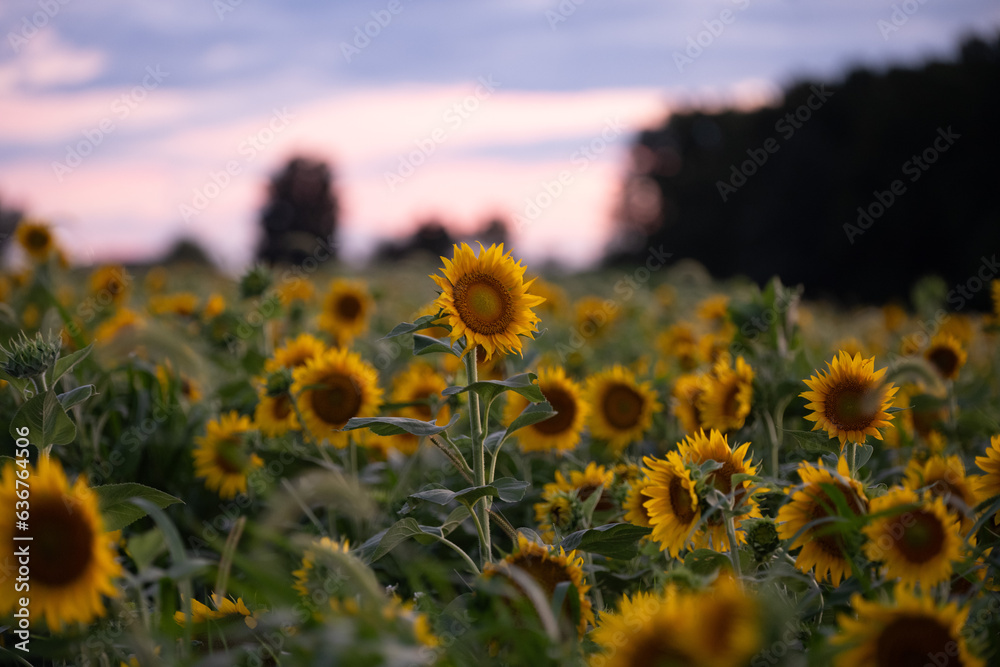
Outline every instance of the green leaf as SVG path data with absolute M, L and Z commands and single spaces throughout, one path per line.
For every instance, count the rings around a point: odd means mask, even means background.
M 830 438 L 825 431 L 804 431 L 788 429 L 784 429 L 783 433 L 791 435 L 799 446 L 810 452 L 827 452 L 840 453 L 840 445 L 839 441 Z
M 539 403 L 529 404 L 511 424 L 507 429 L 504 438 L 505 438 L 520 429 L 543 421 L 558 414 L 546 400 Z
M 351 418 L 341 430 L 348 431 L 367 427 L 375 434 L 385 436 L 406 433 L 421 436 L 435 435 L 449 429 L 459 419 L 459 415 L 455 414 L 447 425 L 439 426 L 434 422 L 399 417 Z
M 457 357 L 461 357 L 465 348 L 461 338 L 453 344 L 447 339 L 440 339 L 418 334 L 414 334 L 413 339 L 413 354 L 418 356 L 435 353 L 442 353 L 451 354 Z
M 630 559 L 638 555 L 640 539 L 651 532 L 650 529 L 627 523 L 615 523 L 574 532 L 564 538 L 560 545 L 566 550 L 579 550 L 598 554 L 609 558 Z
M 13 437 L 18 437 L 15 429 L 27 426 L 29 430 L 28 437 L 40 450 L 52 444 L 65 444 L 73 441 L 76 436 L 76 427 L 65 411 L 54 391 L 49 391 L 36 395 L 24 403 L 11 420 L 10 432 Z
M 731 567 L 731 561 L 727 555 L 708 549 L 697 549 L 688 553 L 684 560 L 684 566 L 697 575 L 707 576 L 712 574 L 721 568 Z
M 448 396 L 460 394 L 471 390 L 477 393 L 484 403 L 488 403 L 501 393 L 509 390 L 514 391 L 534 403 L 539 403 L 546 400 L 537 385 L 532 382 L 538 377 L 533 373 L 523 373 L 501 381 L 497 380 L 480 381 L 464 387 L 449 387 L 442 391 L 443 395 Z
M 95 392 L 95 385 L 91 384 L 78 387 L 57 396 L 57 397 L 64 410 L 68 410 L 91 397 Z
M 127 542 L 127 551 L 135 563 L 140 572 L 150 565 L 162 553 L 166 551 L 166 542 L 163 533 L 157 526 L 148 531 L 131 537 Z
M 50 384 L 52 386 L 64 375 L 85 359 L 93 349 L 94 342 L 85 347 L 70 354 L 57 359 L 52 370 L 52 378 Z
M 135 498 L 141 498 L 162 509 L 181 500 L 169 494 L 138 483 L 124 483 L 99 486 L 92 488 L 99 498 L 99 508 L 104 520 L 104 527 L 106 531 L 118 530 L 149 514 L 131 501 Z
M 857 445 L 856 460 L 856 469 L 860 471 L 863 466 L 870 460 L 874 452 L 874 448 L 872 445 L 864 444 Z
M 449 330 L 451 328 L 445 324 L 436 324 L 433 322 L 439 317 L 435 314 L 420 317 L 412 323 L 403 322 L 397 325 L 386 335 L 381 339 L 383 340 L 418 331 L 439 326 Z
M 9 374 L 0 367 L 0 379 L 6 380 L 11 385 L 20 392 L 23 397 L 26 389 L 32 386 L 30 378 L 17 378 Z
M 410 497 L 440 505 L 444 505 L 456 500 L 468 506 L 474 505 L 476 501 L 485 496 L 498 497 L 505 502 L 517 502 L 524 496 L 529 483 L 508 477 L 495 480 L 491 485 L 471 487 L 457 491 L 441 488 L 430 489 L 411 494 Z

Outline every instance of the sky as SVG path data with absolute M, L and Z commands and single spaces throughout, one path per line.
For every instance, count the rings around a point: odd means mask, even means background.
M 1000 27 L 1000 4 L 993 0 L 721 0 L 717 1 L 591 0 L 400 0 L 264 2 L 260 0 L 88 0 L 3 0 L 0 14 L 0 203 L 50 221 L 74 261 L 83 264 L 157 257 L 178 237 L 193 237 L 222 266 L 235 272 L 252 259 L 268 179 L 294 154 L 330 161 L 341 202 L 340 242 L 343 256 L 357 261 L 369 255 L 381 238 L 407 234 L 417 221 L 440 218 L 461 235 L 498 216 L 511 221 L 513 250 L 528 261 L 551 259 L 574 268 L 595 261 L 614 232 L 614 210 L 631 143 L 640 129 L 657 125 L 679 108 L 751 108 L 777 101 L 784 86 L 806 77 L 836 80 L 854 66 L 881 68 L 952 56 L 963 37 L 994 34 Z

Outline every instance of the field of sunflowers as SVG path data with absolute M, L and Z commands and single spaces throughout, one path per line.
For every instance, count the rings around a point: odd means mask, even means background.
M 23 665 L 410 665 L 775 666 L 788 665 L 981 666 L 1000 664 L 1000 435 L 1000 282 L 990 284 L 994 313 L 948 308 L 952 286 L 930 277 L 915 286 L 909 303 L 846 310 L 804 299 L 802 287 L 714 281 L 692 262 L 661 267 L 662 248 L 650 249 L 649 262 L 621 270 L 540 277 L 500 246 L 460 245 L 439 262 L 353 269 L 312 256 L 295 266 L 252 267 L 236 279 L 196 267 L 70 267 L 46 225 L 27 221 L 16 232 L 24 265 L 0 274 L 0 455 L 0 663 Z

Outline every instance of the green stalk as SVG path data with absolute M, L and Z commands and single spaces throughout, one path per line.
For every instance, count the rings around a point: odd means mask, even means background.
M 851 440 L 847 445 L 848 462 L 850 475 L 851 479 L 856 479 L 857 475 L 857 443 Z
M 480 398 L 475 391 L 469 390 L 468 395 L 469 400 L 470 436 L 472 441 L 474 481 L 477 486 L 485 486 L 486 482 L 485 459 L 485 450 L 480 411 Z M 473 509 L 477 517 L 477 528 L 479 532 L 481 551 L 481 561 L 484 566 L 492 560 L 490 535 L 489 515 L 487 501 L 485 497 L 477 501 Z M 476 358 L 477 349 L 473 348 L 467 352 L 465 359 L 468 383 L 472 385 L 478 381 L 478 374 Z
M 727 511 L 725 521 L 730 550 L 730 556 L 733 568 L 737 581 L 741 581 L 742 574 L 734 523 L 734 517 Z

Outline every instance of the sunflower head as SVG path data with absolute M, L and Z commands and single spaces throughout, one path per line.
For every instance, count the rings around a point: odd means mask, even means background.
M 665 459 L 644 458 L 649 482 L 640 492 L 647 498 L 643 503 L 652 532 L 650 537 L 674 558 L 683 550 L 692 546 L 694 533 L 701 520 L 701 510 L 692 475 L 678 452 L 669 452 Z
M 294 369 L 303 366 L 310 360 L 326 351 L 327 347 L 323 342 L 311 334 L 303 333 L 292 339 L 286 339 L 280 347 L 275 350 L 273 358 L 268 360 L 265 364 L 265 371 L 272 372 L 281 368 Z
M 977 501 L 984 502 L 1000 495 L 1000 435 L 992 436 L 990 445 L 986 448 L 985 455 L 976 457 L 975 461 L 977 466 L 984 474 L 977 477 L 975 483 L 976 492 L 978 496 Z M 993 522 L 1000 526 L 1000 512 L 997 512 Z
M 960 341 L 954 335 L 947 333 L 938 333 L 932 340 L 924 352 L 924 356 L 942 378 L 946 380 L 953 380 L 957 378 L 959 371 L 966 362 L 968 356 Z
M 51 334 L 46 338 L 38 331 L 33 338 L 28 338 L 22 331 L 19 337 L 9 342 L 10 350 L 0 347 L 0 351 L 4 352 L 7 358 L 0 365 L 6 373 L 17 378 L 34 378 L 44 373 L 54 365 L 60 354 L 62 343 L 62 336 Z
M 688 322 L 683 321 L 674 324 L 658 335 L 655 344 L 658 351 L 663 357 L 676 359 L 682 370 L 691 371 L 698 365 L 699 357 L 698 340 L 693 326 Z
M 0 513 L 0 561 L 17 564 L 16 548 L 23 544 L 30 544 L 30 597 L 32 618 L 42 618 L 51 629 L 58 632 L 66 624 L 89 624 L 106 613 L 102 596 L 115 597 L 120 593 L 113 580 L 121 574 L 111 536 L 105 532 L 97 497 L 81 475 L 71 486 L 58 460 L 43 456 L 35 469 L 27 468 L 30 481 L 30 519 L 27 529 L 15 530 L 15 507 L 19 478 L 15 471 L 24 470 L 14 465 L 5 466 L 0 484 L 0 500 L 9 511 Z M 16 592 L 12 580 L 0 588 L 0 615 L 12 612 L 22 592 Z M 15 536 L 28 537 L 31 542 L 15 542 Z
M 442 291 L 435 303 L 445 314 L 441 322 L 452 326 L 451 337 L 453 342 L 465 335 L 467 344 L 465 354 L 477 346 L 483 346 L 488 359 L 497 351 L 510 354 L 522 352 L 521 336 L 532 338 L 539 319 L 530 308 L 540 305 L 545 299 L 527 292 L 532 283 L 523 281 L 525 267 L 513 260 L 510 253 L 504 254 L 502 245 L 491 245 L 488 250 L 480 244 L 478 256 L 468 244 L 454 245 L 454 260 L 441 257 L 444 264 L 441 276 L 431 275 Z
M 90 291 L 95 297 L 99 306 L 103 307 L 111 304 L 120 305 L 127 298 L 128 288 L 134 279 L 125 268 L 119 265 L 106 265 L 98 268 L 90 275 L 89 282 Z
M 944 457 L 940 455 L 932 455 L 922 462 L 912 459 L 907 466 L 903 483 L 904 488 L 919 492 L 923 490 L 932 497 L 942 497 L 949 512 L 961 521 L 963 532 L 967 532 L 973 525 L 972 509 L 977 505 L 977 498 L 973 482 L 967 475 L 961 458 L 957 456 Z
M 742 357 L 737 357 L 735 365 L 731 363 L 727 353 L 714 366 L 704 383 L 704 391 L 700 393 L 697 399 L 698 411 L 702 428 L 728 432 L 742 428 L 750 412 L 753 393 L 754 372 Z
M 52 232 L 49 226 L 41 222 L 30 220 L 23 220 L 18 226 L 15 232 L 16 240 L 24 251 L 35 261 L 43 262 L 57 249 Z
M 195 437 L 196 446 L 192 453 L 196 476 L 204 479 L 206 487 L 218 493 L 221 498 L 228 499 L 247 491 L 247 476 L 252 470 L 263 466 L 263 461 L 251 451 L 248 435 L 253 426 L 248 416 L 232 411 L 208 423 L 206 427 L 206 435 Z
M 323 300 L 323 306 L 318 320 L 319 327 L 331 335 L 338 345 L 346 345 L 367 331 L 369 320 L 374 307 L 374 302 L 364 282 L 341 279 L 333 279 Z
M 651 426 L 653 415 L 662 408 L 655 391 L 648 382 L 639 383 L 634 373 L 620 365 L 616 365 L 587 379 L 586 399 L 591 407 L 590 430 L 595 437 L 606 440 L 614 455 L 619 455 L 626 446 L 640 439 Z
M 557 414 L 545 420 L 521 429 L 516 435 L 522 452 L 539 451 L 553 451 L 561 453 L 573 450 L 580 441 L 585 422 L 590 410 L 589 406 L 582 398 L 582 388 L 578 383 L 570 379 L 562 367 L 554 366 L 543 366 L 538 369 L 538 388 Z M 509 424 L 528 406 L 528 401 L 517 393 L 509 392 L 503 420 Z
M 286 368 L 281 368 L 268 374 L 263 378 L 258 378 L 256 382 L 258 386 L 258 402 L 254 415 L 254 424 L 265 436 L 276 437 L 300 428 L 290 393 L 292 379 L 290 370 Z
M 887 369 L 874 370 L 874 358 L 864 359 L 859 355 L 852 357 L 842 351 L 828 365 L 828 372 L 821 372 L 804 381 L 810 390 L 800 394 L 809 401 L 806 407 L 812 411 L 805 419 L 816 422 L 812 430 L 825 429 L 831 438 L 839 438 L 842 448 L 848 439 L 854 442 L 863 443 L 869 435 L 882 440 L 879 428 L 888 426 L 892 416 L 887 412 L 898 389 L 891 383 L 886 383 L 882 379 Z

